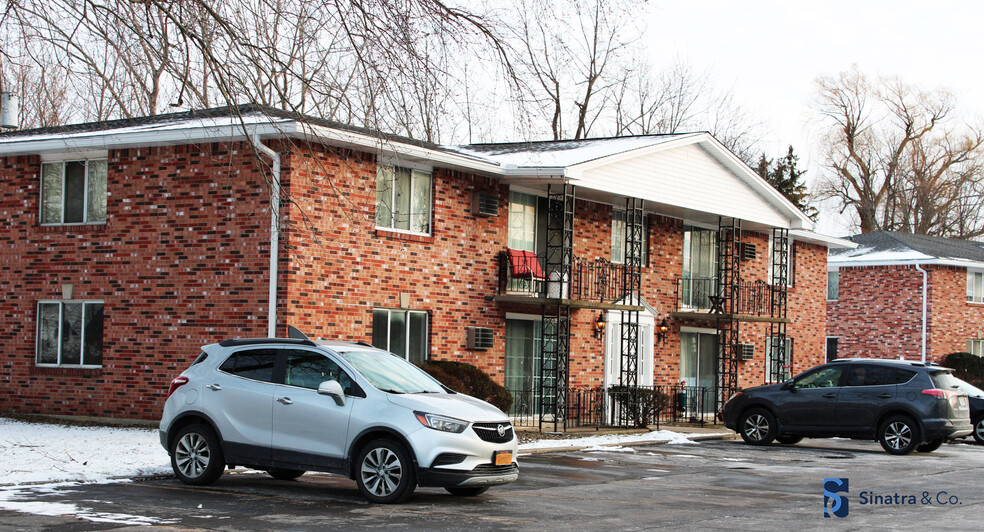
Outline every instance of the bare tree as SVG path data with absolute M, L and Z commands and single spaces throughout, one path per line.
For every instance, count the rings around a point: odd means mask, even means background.
M 825 131 L 826 171 L 819 188 L 819 197 L 836 199 L 843 209 L 851 209 L 858 215 L 860 231 L 893 230 L 935 235 L 969 237 L 981 235 L 967 217 L 972 207 L 963 195 L 980 185 L 984 130 L 959 123 L 953 117 L 956 102 L 947 91 L 920 91 L 896 79 L 881 79 L 872 83 L 856 67 L 834 78 L 824 77 L 818 80 L 818 108 Z M 954 212 L 962 212 L 960 224 L 954 220 Z

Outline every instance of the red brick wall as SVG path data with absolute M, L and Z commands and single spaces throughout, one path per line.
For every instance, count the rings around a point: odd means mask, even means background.
M 0 302 L 0 342 L 4 347 L 0 371 L 0 411 L 153 419 L 159 417 L 168 383 L 198 355 L 201 345 L 229 337 L 265 335 L 268 281 L 269 214 L 266 188 L 251 158 L 251 152 L 240 145 L 198 145 L 112 151 L 109 155 L 108 204 L 106 225 L 50 227 L 39 226 L 39 157 L 0 157 L 0 209 L 6 224 L 0 235 L 0 290 L 5 296 Z M 61 283 L 74 284 L 73 299 L 97 299 L 105 301 L 103 368 L 99 369 L 37 368 L 34 362 L 38 299 L 61 299 Z
M 840 267 L 839 272 L 839 300 L 827 302 L 827 336 L 838 336 L 838 356 L 842 358 L 849 357 L 866 357 L 898 359 L 901 355 L 910 360 L 920 360 L 921 354 L 922 274 L 910 266 L 879 266 L 875 267 Z
M 930 321 L 926 359 L 940 363 L 947 354 L 967 351 L 967 339 L 984 339 L 984 304 L 966 301 L 967 268 L 947 266 L 925 266 L 930 273 L 929 303 L 930 307 Z

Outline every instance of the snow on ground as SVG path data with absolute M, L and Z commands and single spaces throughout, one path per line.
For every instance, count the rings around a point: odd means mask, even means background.
M 631 451 L 631 449 L 621 448 L 620 444 L 647 442 L 663 442 L 671 444 L 691 444 L 696 443 L 688 438 L 685 434 L 664 430 L 638 434 L 609 434 L 557 440 L 553 439 L 547 440 L 539 440 L 519 445 L 520 453 L 541 449 L 582 448 L 586 451 L 596 451 L 600 450 L 609 451 Z
M 104 482 L 115 479 L 171 472 L 168 454 L 160 444 L 157 429 L 84 426 L 68 426 L 44 423 L 32 423 L 0 418 L 0 486 L 79 481 L 84 482 Z

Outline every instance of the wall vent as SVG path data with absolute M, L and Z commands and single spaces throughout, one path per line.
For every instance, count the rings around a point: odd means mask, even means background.
M 467 333 L 467 348 L 471 350 L 487 350 L 493 348 L 494 338 L 494 332 L 491 328 L 477 327 L 469 327 L 466 329 Z
M 497 216 L 499 208 L 499 197 L 495 194 L 476 191 L 473 195 L 472 208 L 471 210 L 473 215 L 484 217 Z
M 745 261 L 754 260 L 756 256 L 756 245 L 751 243 L 741 243 L 741 259 Z
M 754 344 L 740 344 L 741 360 L 747 361 L 748 360 L 753 360 L 754 356 Z

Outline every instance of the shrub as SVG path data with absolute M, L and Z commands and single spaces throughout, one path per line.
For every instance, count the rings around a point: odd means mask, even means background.
M 491 377 L 479 368 L 466 363 L 450 361 L 429 361 L 419 365 L 420 368 L 452 390 L 470 395 L 488 402 L 506 413 L 512 405 L 513 399 L 509 391 L 501 385 L 493 381 Z
M 972 384 L 980 388 L 984 388 L 984 359 L 973 354 L 964 352 L 958 352 L 947 355 L 943 360 L 942 365 L 953 369 L 955 376 Z
M 660 413 L 670 406 L 670 396 L 660 390 L 640 387 L 636 388 L 614 385 L 609 388 L 609 395 L 622 412 L 622 416 L 627 416 L 638 427 L 643 427 L 655 421 Z

